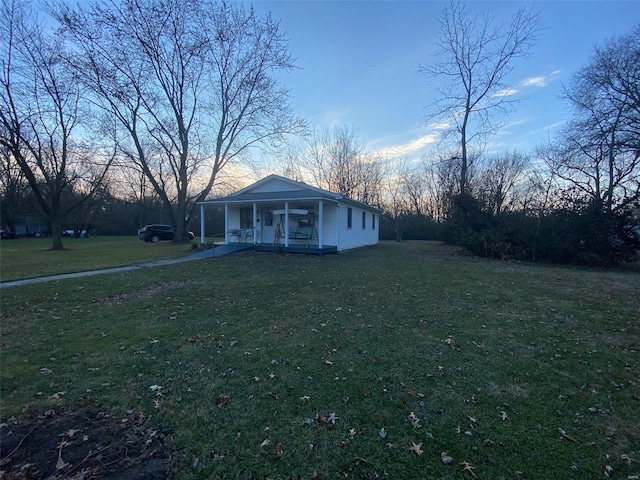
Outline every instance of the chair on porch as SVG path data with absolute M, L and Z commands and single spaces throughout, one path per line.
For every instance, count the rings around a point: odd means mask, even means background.
M 228 233 L 229 237 L 229 242 L 233 242 L 235 238 L 235 243 L 239 243 L 242 239 L 243 231 L 239 229 L 230 229 Z

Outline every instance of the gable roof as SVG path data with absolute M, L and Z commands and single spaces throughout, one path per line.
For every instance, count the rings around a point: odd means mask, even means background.
M 336 203 L 340 201 L 351 203 L 370 210 L 380 211 L 380 210 L 367 204 L 349 198 L 343 195 L 335 193 L 284 177 L 278 175 L 272 174 L 228 196 L 222 198 L 197 202 L 201 205 L 213 205 L 236 204 L 258 202 L 299 200 L 314 201 L 324 200 Z M 275 189 L 269 189 L 269 184 L 281 184 L 279 188 Z

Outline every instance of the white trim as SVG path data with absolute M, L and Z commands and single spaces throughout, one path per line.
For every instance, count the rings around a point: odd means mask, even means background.
M 318 242 L 318 246 L 320 249 L 323 248 L 323 218 L 324 214 L 323 207 L 323 201 L 320 199 L 318 209 L 318 224 L 313 227 L 317 229 Z
M 224 228 L 225 244 L 229 244 L 229 232 L 228 234 L 229 228 L 229 207 L 226 203 L 224 206 L 225 221 L 224 219 Z
M 285 221 L 284 232 L 283 232 L 285 240 L 285 247 L 289 247 L 289 234 L 288 236 L 289 228 L 289 203 L 285 201 L 285 210 L 284 208 Z
M 253 240 L 254 246 L 257 242 L 257 205 L 254 201 L 253 206 L 253 221 L 252 225 L 253 229 Z
M 288 212 L 291 215 L 306 215 L 308 214 L 308 210 L 304 209 L 289 209 Z M 284 209 L 280 209 L 278 210 L 274 210 L 273 213 L 275 215 L 281 215 L 286 214 L 286 210 Z

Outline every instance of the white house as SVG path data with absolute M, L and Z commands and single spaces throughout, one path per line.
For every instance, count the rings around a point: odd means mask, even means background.
M 225 206 L 225 244 L 240 243 L 253 244 L 258 249 L 318 253 L 337 252 L 360 247 L 377 244 L 379 237 L 379 209 L 343 196 L 277 175 L 271 175 L 224 198 L 200 202 L 201 214 L 201 243 L 205 243 L 204 209 L 209 205 Z

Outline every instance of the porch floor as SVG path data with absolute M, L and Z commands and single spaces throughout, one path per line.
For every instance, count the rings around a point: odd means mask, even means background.
M 214 248 L 198 253 L 203 257 L 219 257 L 241 251 L 252 250 L 267 252 L 290 253 L 296 253 L 318 255 L 337 253 L 337 246 L 333 245 L 328 245 L 320 248 L 316 245 L 291 245 L 287 247 L 283 245 L 275 245 L 268 243 L 260 243 L 256 244 L 248 243 L 234 243 L 230 244 L 216 243 Z
M 258 251 L 290 253 L 297 253 L 319 255 L 337 253 L 337 246 L 326 245 L 320 248 L 316 245 L 289 245 L 287 248 L 283 245 L 276 245 L 263 243 L 261 244 L 256 244 L 254 248 Z

